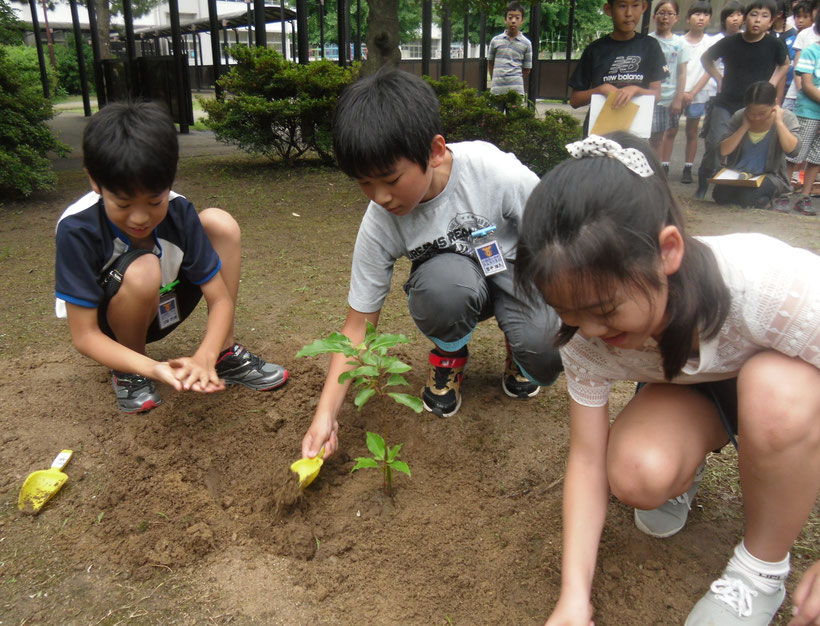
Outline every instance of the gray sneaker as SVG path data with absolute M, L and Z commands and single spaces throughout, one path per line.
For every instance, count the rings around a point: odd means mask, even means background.
M 218 375 L 228 385 L 239 384 L 255 390 L 265 391 L 274 389 L 284 384 L 288 380 L 289 372 L 280 365 L 266 362 L 236 342 L 232 347 L 228 348 L 219 356 L 215 368 Z
M 112 383 L 117 399 L 118 408 L 122 411 L 128 413 L 146 412 L 160 405 L 162 401 L 152 380 L 137 374 L 130 374 L 112 370 Z
M 765 593 L 756 588 L 749 579 L 739 572 L 726 569 L 720 578 L 712 583 L 709 590 L 693 608 L 686 620 L 685 626 L 767 626 L 779 609 L 785 597 L 785 588 L 782 584 L 774 594 Z
M 675 498 L 667 500 L 661 507 L 653 510 L 646 510 L 634 509 L 634 515 L 635 523 L 638 529 L 647 534 L 659 538 L 669 537 L 680 531 L 685 525 L 694 498 L 699 488 L 700 483 L 705 472 L 705 461 L 697 468 L 692 486 L 683 494 Z

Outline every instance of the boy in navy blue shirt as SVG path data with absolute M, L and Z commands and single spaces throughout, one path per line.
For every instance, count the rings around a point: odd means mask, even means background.
M 575 108 L 588 105 L 593 94 L 600 94 L 606 97 L 612 92 L 617 92 L 612 108 L 620 108 L 637 95 L 653 95 L 656 103 L 660 96 L 661 84 L 668 74 L 665 57 L 657 40 L 634 31 L 648 5 L 642 0 L 607 0 L 603 9 L 613 20 L 613 32 L 591 43 L 584 49 L 582 56 L 569 81 L 571 89 L 570 104 Z M 588 117 L 584 124 L 585 135 L 588 131 Z
M 93 191 L 66 209 L 58 221 L 56 249 L 56 315 L 67 318 L 73 342 L 78 351 L 111 369 L 119 409 L 130 413 L 150 410 L 162 403 L 153 381 L 162 381 L 176 389 L 209 393 L 223 389 L 226 384 L 239 384 L 258 390 L 270 390 L 285 383 L 289 374 L 283 367 L 264 361 L 233 341 L 233 325 L 240 271 L 240 229 L 233 217 L 221 209 L 209 208 L 197 214 L 191 202 L 171 191 L 178 160 L 178 142 L 175 126 L 165 110 L 152 103 L 110 104 L 91 118 L 83 137 L 84 166 Z M 146 355 L 146 343 L 165 337 L 191 313 L 203 295 L 208 305 L 208 321 L 204 337 L 195 354 L 159 363 Z

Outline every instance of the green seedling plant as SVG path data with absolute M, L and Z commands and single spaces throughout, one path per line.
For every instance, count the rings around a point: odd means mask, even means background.
M 358 390 L 353 402 L 359 411 L 374 397 L 378 397 L 382 410 L 384 437 L 372 432 L 367 432 L 366 444 L 373 457 L 358 457 L 351 472 L 364 468 L 382 469 L 385 493 L 391 496 L 394 470 L 412 476 L 408 464 L 398 459 L 403 442 L 390 447 L 387 443 L 387 407 L 388 397 L 418 413 L 422 411 L 422 401 L 416 396 L 389 390 L 393 387 L 405 386 L 409 384 L 403 375 L 412 367 L 393 356 L 386 355 L 389 349 L 399 344 L 410 343 L 404 334 L 379 334 L 372 323 L 367 321 L 365 339 L 356 346 L 347 336 L 337 332 L 331 333 L 327 338 L 316 341 L 304 347 L 297 353 L 297 357 L 313 356 L 326 353 L 339 353 L 347 357 L 347 365 L 352 367 L 340 375 L 337 381 L 341 384 L 350 381 L 353 388 Z

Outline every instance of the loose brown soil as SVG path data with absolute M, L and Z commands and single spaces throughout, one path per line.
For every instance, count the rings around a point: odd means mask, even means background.
M 0 622 L 6 624 L 540 624 L 546 619 L 559 591 L 562 477 L 568 441 L 566 392 L 563 379 L 529 402 L 505 397 L 499 384 L 504 352 L 501 332 L 489 321 L 476 331 L 461 411 L 451 420 L 390 408 L 390 443 L 401 443 L 413 476 L 397 475 L 394 498 L 383 496 L 379 471 L 349 473 L 356 456 L 366 455 L 365 431 L 382 431 L 382 417 L 372 405 L 360 413 L 347 404 L 340 413 L 341 452 L 328 460 L 315 482 L 300 496 L 286 467 L 299 456 L 301 438 L 310 421 L 324 377 L 325 359 L 294 359 L 298 348 L 339 328 L 344 317 L 351 250 L 364 205 L 356 186 L 336 172 L 308 167 L 285 170 L 236 156 L 183 162 L 176 188 L 200 207 L 220 206 L 234 213 L 244 232 L 244 265 L 236 334 L 249 348 L 291 369 L 288 386 L 268 394 L 233 388 L 212 397 L 162 390 L 164 405 L 147 414 L 125 415 L 117 411 L 107 371 L 74 351 L 65 324 L 53 316 L 53 228 L 64 206 L 87 190 L 80 172 L 61 173 L 57 191 L 0 207 L 0 274 L 4 280 L 0 321 Z M 741 501 L 732 452 L 712 457 L 708 476 L 684 533 L 663 542 L 645 536 L 634 527 L 631 510 L 612 499 L 602 540 L 594 593 L 597 624 L 679 624 L 724 564 L 742 531 Z M 818 252 L 820 239 L 817 219 L 686 203 L 694 232 L 763 231 Z M 407 376 L 415 393 L 423 384 L 427 346 L 409 319 L 399 286 L 409 270 L 403 261 L 396 268 L 394 290 L 382 313 L 382 329 L 405 333 L 414 341 L 395 353 L 415 367 Z M 45 468 L 62 448 L 73 449 L 68 482 L 36 517 L 17 510 L 18 489 L 29 472 Z M 199 311 L 181 329 L 149 350 L 159 360 L 193 352 L 202 331 L 205 312 Z M 791 587 L 810 559 L 819 558 L 817 514 L 797 543 Z M 631 396 L 631 386 L 618 386 L 613 411 Z

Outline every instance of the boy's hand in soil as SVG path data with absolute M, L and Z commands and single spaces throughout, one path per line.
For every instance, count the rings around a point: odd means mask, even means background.
M 338 420 L 334 417 L 324 418 L 317 415 L 314 419 L 303 439 L 302 446 L 302 458 L 312 458 L 318 455 L 323 446 L 325 449 L 324 458 L 327 458 L 333 454 L 338 447 Z
M 793 595 L 793 617 L 787 626 L 820 626 L 820 561 L 817 561 L 805 572 Z
M 594 626 L 594 621 L 592 620 L 593 608 L 591 604 L 587 601 L 580 603 L 565 600 L 561 596 L 558 603 L 547 621 L 545 626 Z
M 207 393 L 223 390 L 226 386 L 219 378 L 213 365 L 206 364 L 202 358 L 195 355 L 191 357 L 182 357 L 168 361 L 168 365 L 173 369 L 173 375 L 181 384 L 181 389 Z

